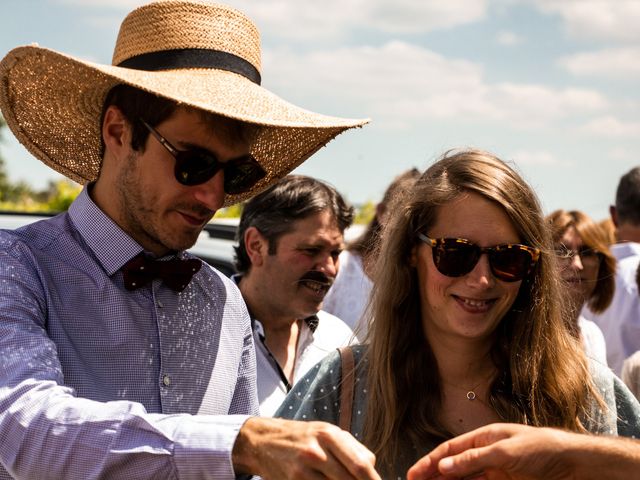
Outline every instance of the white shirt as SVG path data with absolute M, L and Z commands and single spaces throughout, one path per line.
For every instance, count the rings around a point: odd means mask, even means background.
M 593 320 L 603 332 L 606 344 L 608 364 L 616 374 L 620 375 L 624 360 L 640 348 L 640 298 L 636 281 L 636 274 L 640 260 L 640 244 L 631 242 L 625 242 L 611 246 L 611 251 L 617 260 L 615 283 L 615 293 L 611 304 L 602 314 L 595 314 L 585 307 L 582 312 L 585 318 Z
M 607 360 L 606 343 L 602 332 L 598 325 L 582 316 L 579 316 L 578 323 L 585 351 L 587 357 L 607 366 Z
M 339 262 L 340 267 L 334 283 L 323 300 L 323 310 L 339 317 L 356 332 L 358 338 L 363 339 L 366 334 L 367 323 L 364 317 L 373 285 L 371 280 L 364 271 L 361 256 L 345 249 L 340 255 Z
M 280 367 L 264 343 L 264 330 L 262 325 L 258 320 L 254 320 L 254 340 L 256 348 L 257 370 L 257 382 L 260 416 L 272 416 L 283 401 L 290 388 L 306 374 L 313 366 L 338 347 L 349 345 L 354 337 L 352 329 L 340 319 L 324 311 L 319 311 L 317 315 L 303 322 L 299 335 L 294 370 L 293 384 L 289 385 Z M 313 324 L 317 316 L 317 327 Z

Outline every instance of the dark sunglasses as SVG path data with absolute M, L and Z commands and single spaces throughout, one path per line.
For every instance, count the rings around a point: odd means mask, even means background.
M 248 191 L 260 180 L 265 177 L 266 172 L 252 155 L 248 154 L 228 161 L 224 163 L 220 162 L 216 155 L 204 149 L 196 148 L 185 150 L 178 150 L 167 140 L 144 120 L 140 119 L 142 123 L 148 130 L 167 150 L 175 159 L 175 168 L 174 172 L 176 180 L 180 183 L 187 186 L 195 186 L 206 182 L 214 176 L 220 170 L 224 170 L 224 191 L 228 194 L 239 194 Z
M 432 239 L 421 233 L 417 233 L 419 240 L 430 245 L 432 249 L 433 260 L 436 267 L 441 274 L 451 277 L 460 277 L 472 271 L 483 253 L 488 254 L 489 264 L 494 277 L 506 282 L 515 282 L 523 279 L 530 273 L 537 262 L 540 254 L 539 249 L 519 244 L 506 244 L 489 247 L 481 247 L 465 239 L 455 238 L 446 238 Z

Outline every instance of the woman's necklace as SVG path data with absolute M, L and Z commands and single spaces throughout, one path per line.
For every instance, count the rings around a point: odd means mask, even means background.
M 475 391 L 479 386 L 493 377 L 496 371 L 492 371 L 491 374 L 483 379 L 474 386 L 470 388 L 464 388 L 450 382 L 443 378 L 442 379 L 445 383 L 457 389 L 467 392 L 465 397 L 470 401 L 474 401 L 477 397 Z

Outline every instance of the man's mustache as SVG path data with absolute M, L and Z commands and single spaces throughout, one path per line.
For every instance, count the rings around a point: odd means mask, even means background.
M 308 272 L 299 279 L 299 282 L 311 281 L 325 285 L 330 287 L 333 283 L 333 279 L 329 277 L 322 272 L 313 270 Z

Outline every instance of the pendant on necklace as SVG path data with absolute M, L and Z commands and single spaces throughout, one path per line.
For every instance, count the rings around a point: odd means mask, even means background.
M 466 395 L 467 399 L 470 401 L 474 400 L 476 397 L 476 395 L 474 391 L 468 391 Z

